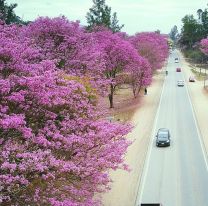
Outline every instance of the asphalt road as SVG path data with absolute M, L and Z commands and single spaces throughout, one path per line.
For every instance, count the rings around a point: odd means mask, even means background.
M 168 74 L 165 80 L 153 131 L 152 140 L 150 144 L 149 149 L 139 190 L 136 203 L 136 206 L 140 205 L 140 203 L 162 203 L 163 206 L 208 206 L 208 170 L 201 139 L 197 127 L 187 88 L 188 81 L 184 87 L 177 87 L 177 80 L 181 79 L 185 80 L 183 74 L 183 67 L 181 72 L 176 72 L 176 68 L 181 67 L 180 58 L 176 50 L 170 56 L 168 63 Z M 155 146 L 156 134 L 157 130 L 164 127 L 169 129 L 171 134 L 171 146 L 167 147 L 159 148 Z M 179 63 L 174 62 L 174 57 L 179 57 Z

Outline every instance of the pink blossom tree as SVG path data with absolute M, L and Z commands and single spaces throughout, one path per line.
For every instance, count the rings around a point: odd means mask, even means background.
M 64 71 L 68 74 L 75 76 L 86 77 L 86 76 L 90 79 L 93 86 L 99 89 L 103 90 L 106 84 L 106 79 L 104 73 L 105 65 L 103 61 L 103 57 L 101 52 L 98 48 L 94 38 L 93 39 L 93 34 L 86 32 L 79 24 L 79 22 L 71 22 L 64 17 L 51 18 L 47 17 L 40 17 L 35 21 L 25 28 L 22 34 L 24 37 L 28 37 L 31 41 L 31 45 L 39 49 L 43 59 L 51 60 L 55 61 L 57 68 Z
M 206 55 L 208 55 L 208 38 L 204 38 L 206 39 L 202 39 L 200 43 L 201 49 L 202 52 Z
M 107 170 L 120 168 L 127 169 L 123 161 L 124 155 L 129 144 L 125 136 L 130 130 L 130 126 L 125 124 L 113 123 L 100 119 L 100 113 L 96 112 L 96 105 L 91 100 L 92 95 L 81 82 L 75 79 L 66 79 L 67 74 L 57 68 L 57 62 L 53 59 L 46 59 L 40 47 L 31 46 L 31 39 L 22 35 L 23 31 L 15 26 L 9 27 L 0 25 L 0 203 L 3 205 L 47 205 L 60 206 L 64 205 L 77 206 L 88 206 L 100 204 L 99 202 L 93 199 L 95 192 L 102 192 L 109 189 L 108 183 L 111 182 Z
M 129 84 L 133 87 L 132 88 L 133 94 L 135 98 L 137 97 L 142 87 L 146 87 L 150 85 L 152 80 L 152 75 L 151 68 L 149 63 L 146 59 L 142 58 L 144 59 L 141 58 L 139 63 L 134 67 L 135 66 L 130 66 L 130 71 L 128 77 Z
M 157 69 L 161 69 L 166 58 L 167 58 L 168 54 L 168 46 L 166 37 L 160 34 L 153 32 L 144 32 L 142 33 L 137 33 L 136 35 L 129 38 L 130 41 L 134 46 L 137 50 L 139 54 L 147 59 L 151 66 L 152 70 L 153 71 Z
M 136 72 L 137 75 L 141 74 L 141 68 L 143 68 L 144 63 L 144 59 L 140 56 L 139 56 L 137 52 L 131 44 L 123 38 L 124 34 L 114 33 L 114 34 L 110 31 L 106 30 L 102 30 L 100 31 L 96 31 L 94 34 L 95 38 L 97 41 L 101 51 L 102 51 L 104 55 L 105 69 L 105 74 L 107 78 L 111 81 L 110 83 L 109 94 L 110 108 L 114 107 L 113 103 L 113 99 L 116 87 L 120 84 L 125 80 L 121 78 L 123 73 L 132 73 L 132 71 Z

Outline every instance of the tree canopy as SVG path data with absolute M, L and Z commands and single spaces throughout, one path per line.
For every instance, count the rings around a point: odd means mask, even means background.
M 111 7 L 110 7 L 105 4 L 105 0 L 93 0 L 94 5 L 89 9 L 89 11 L 86 16 L 88 24 L 88 29 L 91 29 L 96 26 L 102 26 L 106 27 L 110 29 L 114 32 L 116 32 L 120 31 L 123 27 L 125 25 L 121 25 L 121 27 L 118 23 L 117 14 L 115 11 L 112 15 L 111 12 Z
M 6 0 L 0 0 L 0 20 L 5 21 L 6 24 L 19 23 L 24 23 L 21 19 L 20 17 L 15 14 L 14 10 L 17 6 L 17 3 L 8 5 L 6 2 Z

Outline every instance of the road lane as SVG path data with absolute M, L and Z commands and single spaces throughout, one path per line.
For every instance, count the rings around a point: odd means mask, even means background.
M 158 113 L 158 117 L 155 127 L 154 136 L 159 128 L 165 127 L 170 129 L 171 135 L 171 146 L 166 148 L 157 148 L 155 145 L 155 137 L 152 145 L 150 145 L 149 158 L 145 166 L 146 170 L 144 172 L 141 186 L 137 197 L 136 206 L 140 203 L 151 203 L 158 202 L 163 204 L 163 206 L 208 206 L 208 174 L 201 145 L 199 138 L 192 108 L 190 102 L 186 87 L 177 87 L 177 80 L 184 79 L 183 72 L 176 72 L 176 68 L 181 66 L 179 57 L 179 63 L 174 63 L 174 58 L 179 56 L 175 51 L 169 58 L 168 67 L 168 75 L 164 83 L 164 88 Z

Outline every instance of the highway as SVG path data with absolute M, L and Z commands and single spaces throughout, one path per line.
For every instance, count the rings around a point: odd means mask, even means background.
M 160 203 L 164 206 L 208 206 L 208 170 L 206 157 L 198 130 L 187 88 L 187 81 L 184 87 L 177 87 L 177 80 L 181 79 L 185 81 L 183 74 L 183 67 L 181 72 L 176 72 L 176 68 L 181 66 L 179 53 L 177 51 L 173 51 L 169 58 L 167 68 L 168 74 L 164 82 L 159 106 L 155 120 L 155 124 L 152 133 L 152 139 L 150 143 L 149 148 L 139 189 L 135 206 L 139 206 L 142 203 Z M 155 147 L 156 133 L 159 128 L 167 128 L 170 130 L 171 138 L 171 147 L 159 147 L 161 148 Z M 179 56 L 179 63 L 175 63 L 174 58 Z

